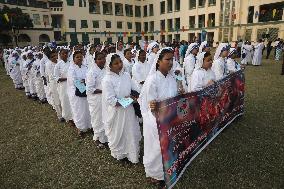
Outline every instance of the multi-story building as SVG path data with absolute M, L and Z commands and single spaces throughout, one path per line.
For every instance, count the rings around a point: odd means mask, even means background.
M 33 28 L 29 29 L 22 30 L 21 29 L 19 33 L 14 33 L 14 37 L 11 32 L 9 35 L 1 35 L 1 37 L 8 36 L 11 43 L 15 41 L 15 37 L 17 37 L 19 46 L 22 46 L 32 44 L 43 44 L 52 40 L 53 40 L 53 29 L 51 25 L 51 13 L 48 6 L 48 0 L 43 0 L 39 1 L 35 0 L 0 0 L 0 7 L 4 6 L 5 5 L 11 8 L 17 8 L 15 7 L 21 8 L 23 13 L 25 13 L 29 14 L 33 22 Z
M 130 41 L 149 40 L 169 41 L 176 40 L 187 40 L 204 39 L 215 42 L 220 41 L 235 41 L 241 39 L 255 41 L 259 38 L 266 38 L 271 41 L 279 37 L 284 39 L 284 17 L 283 12 L 284 4 L 284 0 L 174 0 L 45 0 L 0 0 L 0 4 L 6 4 L 10 6 L 18 6 L 30 14 L 33 19 L 34 24 L 34 28 L 31 30 L 20 31 L 24 35 L 28 35 L 31 39 L 32 45 L 44 41 L 39 39 L 39 37 L 43 31 L 51 40 L 71 42 L 71 44 L 80 43 L 96 43 L 105 41 L 114 42 L 118 40 Z M 30 6 L 30 4 L 40 4 L 45 5 L 41 8 Z M 47 15 L 49 19 L 47 23 Z

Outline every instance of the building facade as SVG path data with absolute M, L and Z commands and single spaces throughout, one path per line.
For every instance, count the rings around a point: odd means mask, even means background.
M 284 17 L 283 12 L 284 4 L 284 0 L 173 0 L 66 0 L 0 0 L 0 6 L 5 5 L 13 7 L 17 6 L 30 15 L 33 20 L 34 28 L 30 30 L 21 31 L 21 34 L 28 35 L 32 44 L 36 44 L 52 40 L 63 43 L 66 42 L 73 44 L 80 43 L 97 43 L 105 41 L 114 42 L 118 40 L 129 41 L 150 40 L 169 41 L 176 40 L 178 41 L 183 40 L 192 41 L 197 39 L 211 41 L 215 43 L 219 41 L 236 41 L 240 39 L 255 41 L 260 38 L 265 38 L 268 40 L 274 40 L 277 38 L 284 38 Z M 47 35 L 44 39 L 40 35 Z

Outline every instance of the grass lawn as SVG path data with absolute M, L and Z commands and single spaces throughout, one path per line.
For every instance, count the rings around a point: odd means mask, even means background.
M 146 182 L 143 164 L 123 166 L 112 158 L 108 150 L 98 150 L 92 141 L 92 135 L 80 140 L 73 129 L 57 121 L 56 115 L 49 105 L 42 105 L 26 98 L 23 91 L 15 90 L 10 79 L 5 74 L 4 69 L 0 65 L 0 110 L 1 114 L 0 133 L 0 188 L 14 189 L 19 188 L 118 188 L 154 188 Z M 189 188 L 284 188 L 284 76 L 280 76 L 281 64 L 270 60 L 264 60 L 263 66 L 258 67 L 248 66 L 246 70 L 246 86 L 245 115 L 226 129 L 194 160 L 178 183 L 175 187 L 180 189 Z

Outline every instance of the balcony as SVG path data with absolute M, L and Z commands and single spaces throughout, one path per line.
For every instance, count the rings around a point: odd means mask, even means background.
M 50 7 L 50 11 L 51 15 L 63 15 L 63 7 Z
M 51 14 L 56 15 L 63 15 L 63 2 L 61 1 L 52 1 L 54 2 L 49 2 L 49 7 Z

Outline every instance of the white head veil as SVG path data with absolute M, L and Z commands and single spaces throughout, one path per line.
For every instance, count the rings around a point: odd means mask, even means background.
M 221 43 L 216 50 L 214 57 L 214 61 L 215 60 L 219 58 L 222 51 L 227 50 L 228 50 L 229 46 L 229 44 L 227 43 Z
M 238 51 L 234 48 L 230 48 L 228 57 L 230 57 L 235 53 Z
M 166 47 L 161 49 L 157 52 L 157 53 L 154 59 L 154 61 L 151 68 L 149 73 L 148 76 L 149 76 L 155 73 L 156 71 L 156 66 L 158 62 L 159 57 L 162 51 L 166 49 L 172 50 L 172 48 L 170 47 Z
M 199 48 L 199 52 L 200 54 L 203 50 L 208 44 L 208 42 L 207 41 L 203 41 L 200 46 Z
M 204 56 L 206 53 L 207 52 L 202 52 L 197 56 L 197 60 L 195 65 L 195 69 L 198 69 L 202 67 L 204 60 Z
M 158 46 L 160 45 L 156 42 L 154 41 L 150 43 L 147 48 L 147 52 L 149 55 L 152 51 L 153 47 Z
M 199 48 L 199 47 L 198 43 L 191 43 L 188 47 L 187 51 L 186 52 L 185 57 L 186 57 L 190 54 L 193 49 Z

